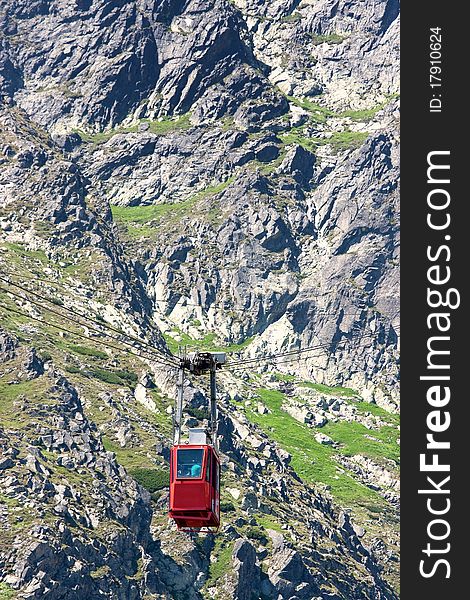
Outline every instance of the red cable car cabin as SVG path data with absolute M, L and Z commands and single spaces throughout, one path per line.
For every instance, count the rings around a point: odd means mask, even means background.
M 220 460 L 214 448 L 209 445 L 180 444 L 172 446 L 170 457 L 170 505 L 169 516 L 174 519 L 179 529 L 186 530 L 195 530 L 203 528 L 213 528 L 218 529 L 220 522 Z

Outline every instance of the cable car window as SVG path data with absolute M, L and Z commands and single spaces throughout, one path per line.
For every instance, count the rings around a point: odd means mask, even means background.
M 177 478 L 201 478 L 204 449 L 178 449 L 177 456 Z

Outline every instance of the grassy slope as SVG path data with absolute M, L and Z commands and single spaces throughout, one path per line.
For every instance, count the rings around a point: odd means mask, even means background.
M 228 187 L 234 178 L 230 178 L 225 181 L 214 185 L 210 185 L 203 189 L 184 201 L 172 203 L 166 203 L 154 204 L 146 206 L 122 206 L 112 205 L 111 208 L 113 219 L 124 227 L 128 237 L 132 238 L 147 237 L 155 237 L 161 231 L 162 227 L 174 226 L 184 217 L 192 213 L 199 202 L 207 200 L 213 196 L 222 192 Z
M 389 458 L 398 459 L 398 447 L 395 441 L 399 431 L 392 427 L 384 427 L 377 431 L 370 431 L 358 423 L 341 422 L 328 424 L 321 430 L 342 445 L 339 450 L 319 443 L 314 439 L 314 431 L 306 425 L 302 424 L 280 408 L 285 398 L 282 392 L 266 389 L 257 389 L 258 396 L 272 413 L 263 415 L 247 408 L 247 415 L 252 422 L 256 423 L 273 439 L 292 456 L 292 467 L 307 482 L 312 484 L 323 483 L 328 485 L 333 496 L 342 506 L 357 508 L 360 512 L 369 511 L 376 512 L 385 509 L 385 501 L 375 492 L 353 479 L 352 475 L 340 467 L 334 457 L 338 451 L 348 455 L 359 453 L 375 459 Z M 366 435 L 377 438 L 377 441 L 367 439 Z
M 108 141 L 114 136 L 118 134 L 123 134 L 136 133 L 139 129 L 140 124 L 146 123 L 148 127 L 148 131 L 157 135 L 163 135 L 170 132 L 189 129 L 191 125 L 189 120 L 191 114 L 187 113 L 176 118 L 165 117 L 159 120 L 141 119 L 139 122 L 129 126 L 123 126 L 97 133 L 91 133 L 80 130 L 75 130 L 84 142 L 98 145 Z
M 234 352 L 238 352 L 244 349 L 253 341 L 254 337 L 250 337 L 238 344 L 228 344 L 226 345 L 218 343 L 216 333 L 206 333 L 202 338 L 196 339 L 178 330 L 174 330 L 178 337 L 178 340 L 173 336 L 169 334 L 163 334 L 168 347 L 172 353 L 176 355 L 180 346 L 185 346 L 189 349 L 197 349 L 205 351 L 222 352 L 230 353 Z

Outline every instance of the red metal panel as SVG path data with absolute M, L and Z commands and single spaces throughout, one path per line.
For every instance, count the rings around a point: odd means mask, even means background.
M 184 445 L 172 446 L 170 456 L 170 507 L 169 516 L 174 519 L 179 529 L 199 529 L 205 527 L 219 528 L 220 520 L 220 461 L 214 448 L 208 445 Z M 204 452 L 200 478 L 177 478 L 177 455 L 178 449 L 203 449 Z M 206 479 L 206 470 L 210 454 L 211 467 L 209 471 L 210 477 L 208 482 Z
M 205 481 L 194 481 L 196 482 L 182 480 L 184 481 L 176 481 L 174 485 L 173 500 L 173 510 L 181 510 L 185 509 L 190 510 L 205 510 L 209 509 L 207 498 L 208 494 L 207 489 L 209 486 Z

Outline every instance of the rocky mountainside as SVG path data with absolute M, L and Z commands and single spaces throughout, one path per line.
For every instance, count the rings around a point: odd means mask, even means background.
M 205 0 L 0 0 L 0 596 L 27 599 L 132 599 L 391 600 L 397 598 L 399 481 L 398 320 L 398 71 L 399 3 L 394 0 Z M 216 536 L 180 534 L 167 520 L 168 465 L 175 373 L 167 358 L 181 347 L 226 351 L 234 365 L 219 375 L 223 525 Z M 204 422 L 207 411 L 207 381 L 195 377 L 186 383 L 185 427 Z M 274 354 L 313 349 L 276 359 Z

